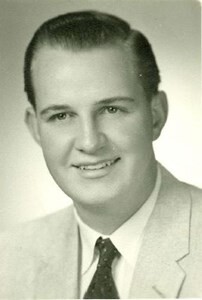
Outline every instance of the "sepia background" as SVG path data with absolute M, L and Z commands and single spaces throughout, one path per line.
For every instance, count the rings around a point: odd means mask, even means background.
M 40 148 L 33 141 L 24 123 L 24 112 L 28 104 L 23 89 L 23 57 L 27 45 L 37 27 L 48 18 L 70 11 L 86 9 L 95 9 L 115 14 L 127 20 L 137 29 L 143 32 L 151 42 L 161 73 L 162 81 L 161 88 L 167 92 L 169 103 L 169 115 L 167 124 L 159 140 L 154 144 L 157 159 L 180 179 L 202 188 L 202 115 L 201 92 L 200 37 L 200 2 L 190 0 L 43 0 L 0 0 L 0 89 L 1 93 L 0 106 L 0 231 L 18 223 L 45 215 L 70 204 L 71 200 L 58 188 L 47 171 Z

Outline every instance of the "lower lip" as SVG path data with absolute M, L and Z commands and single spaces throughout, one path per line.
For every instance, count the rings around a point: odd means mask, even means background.
M 94 179 L 103 177 L 110 173 L 119 161 L 118 159 L 117 161 L 116 161 L 112 164 L 109 166 L 103 167 L 105 168 L 90 170 L 86 169 L 82 170 L 80 168 L 76 168 L 82 177 L 87 178 Z

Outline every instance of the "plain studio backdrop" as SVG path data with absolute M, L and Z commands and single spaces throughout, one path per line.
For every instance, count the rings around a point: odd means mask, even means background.
M 201 50 L 200 41 L 200 18 L 201 14 L 199 1 L 186 0 L 68 0 L 0 0 L 0 89 L 1 93 L 0 106 L 0 151 L 0 231 L 18 223 L 48 214 L 68 205 L 72 202 L 56 185 L 47 170 L 40 147 L 33 141 L 24 123 L 24 112 L 28 104 L 23 89 L 23 60 L 26 47 L 37 27 L 46 20 L 54 16 L 67 12 L 87 9 L 104 11 L 122 17 L 146 35 L 151 43 L 161 72 L 162 82 L 160 88 L 166 91 L 169 102 L 169 115 L 167 123 L 158 141 L 154 143 L 157 159 L 180 179 L 202 188 L 202 122 L 200 62 L 200 54 Z

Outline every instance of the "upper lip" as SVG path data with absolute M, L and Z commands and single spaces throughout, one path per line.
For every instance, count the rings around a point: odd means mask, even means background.
M 83 167 L 88 166 L 95 166 L 99 164 L 106 163 L 110 161 L 116 161 L 120 159 L 120 157 L 114 157 L 116 158 L 106 159 L 101 160 L 94 162 L 89 162 L 91 161 L 87 162 L 86 161 L 75 163 L 76 164 L 72 164 L 72 166 L 77 167 L 77 168 L 83 166 Z

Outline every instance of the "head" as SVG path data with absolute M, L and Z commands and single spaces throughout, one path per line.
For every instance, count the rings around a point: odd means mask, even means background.
M 160 80 L 158 68 L 150 45 L 146 38 L 138 31 L 134 30 L 124 21 L 116 17 L 98 12 L 86 11 L 62 15 L 46 22 L 37 30 L 26 51 L 24 72 L 25 80 L 25 89 L 31 106 L 26 113 L 26 121 L 36 141 L 41 145 L 47 165 L 54 179 L 66 194 L 70 196 L 79 210 L 83 211 L 96 211 L 99 206 L 100 212 L 104 209 L 110 211 L 132 213 L 139 208 L 149 195 L 154 185 L 156 174 L 156 166 L 152 143 L 160 134 L 167 116 L 165 93 L 157 91 Z

